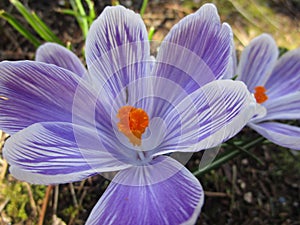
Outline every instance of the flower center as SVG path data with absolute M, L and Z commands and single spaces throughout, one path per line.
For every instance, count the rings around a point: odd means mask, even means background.
M 141 141 L 142 135 L 145 131 L 149 124 L 149 118 L 147 114 L 144 110 L 140 108 L 136 108 L 132 106 L 124 106 L 119 109 L 117 116 L 120 120 L 118 124 L 118 128 L 129 140 L 134 146 L 139 146 L 141 145 Z
M 264 89 L 266 88 L 262 86 L 258 86 L 254 88 L 255 91 L 254 96 L 257 102 L 258 103 L 260 104 L 264 102 L 268 99 L 268 97 L 265 92 L 268 90 Z

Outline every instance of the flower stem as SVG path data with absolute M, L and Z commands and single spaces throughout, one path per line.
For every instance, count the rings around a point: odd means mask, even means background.
M 260 137 L 250 142 L 241 147 L 242 146 L 234 146 L 238 149 L 230 150 L 229 152 L 225 152 L 208 166 L 204 168 L 199 169 L 192 173 L 196 176 L 200 176 L 214 169 L 219 167 L 223 164 L 234 158 L 242 153 L 247 153 L 247 154 L 252 156 L 253 157 L 253 155 L 249 153 L 246 149 L 250 148 L 263 141 L 265 139 L 262 137 Z M 256 157 L 254 157 L 257 160 L 261 163 L 263 163 Z

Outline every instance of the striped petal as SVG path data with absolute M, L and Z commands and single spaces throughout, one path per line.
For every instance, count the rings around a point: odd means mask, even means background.
M 157 56 L 157 62 L 153 70 L 154 75 L 163 77 L 174 81 L 184 88 L 190 93 L 212 80 L 221 78 L 228 69 L 229 66 L 232 48 L 232 32 L 229 25 L 220 23 L 220 19 L 215 6 L 211 4 L 206 4 L 196 12 L 186 17 L 173 27 L 162 43 Z
M 282 96 L 275 99 L 271 99 L 265 102 L 264 105 L 267 110 L 267 114 L 265 117 L 261 118 L 261 122 L 263 119 L 264 121 L 269 120 L 281 120 L 292 119 L 290 120 L 296 119 L 300 119 L 300 91 L 294 93 Z
M 117 6 L 115 7 L 106 7 L 99 17 L 93 23 L 88 34 L 86 42 L 86 57 L 89 74 L 90 83 L 94 85 L 96 88 L 103 87 L 106 93 L 110 94 L 112 100 L 119 94 L 120 90 L 132 81 L 144 76 L 147 72 L 147 67 L 144 62 L 150 59 L 150 49 L 148 39 L 147 31 L 143 22 L 139 14 L 137 14 L 132 11 L 121 6 Z
M 237 71 L 237 60 L 236 51 L 235 47 L 234 40 L 232 40 L 232 52 L 229 62 L 228 67 L 223 77 L 221 78 L 224 79 L 232 79 L 235 75 L 236 77 Z
M 300 128 L 298 127 L 285 124 L 276 122 L 266 122 L 262 123 L 257 123 L 259 124 L 251 123 L 247 124 L 253 129 L 272 142 L 278 145 L 288 148 L 298 150 L 300 150 Z
M 275 100 L 280 97 L 300 90 L 300 49 L 296 49 L 288 52 L 281 57 L 276 64 L 268 80 L 265 85 L 266 89 L 267 89 L 267 93 L 270 99 L 273 98 L 275 102 Z
M 61 68 L 54 65 L 39 62 L 29 61 L 9 62 L 5 61 L 0 63 L 0 129 L 1 129 L 9 134 L 12 134 L 37 122 L 56 121 L 61 121 L 68 122 L 72 121 L 72 107 L 74 95 L 78 84 L 78 76 L 70 71 Z
M 64 183 L 78 181 L 95 174 L 98 172 L 104 172 L 117 170 L 125 168 L 129 166 L 120 159 L 114 154 L 106 150 L 99 139 L 98 134 L 92 129 L 68 123 L 37 123 L 15 134 L 8 139 L 3 150 L 4 157 L 10 165 L 10 172 L 17 178 L 32 183 L 43 184 Z
M 227 80 L 219 80 L 210 83 L 189 95 L 169 111 L 163 121 L 166 127 L 166 132 L 164 132 L 164 140 L 156 151 L 155 155 L 168 153 L 176 151 L 189 152 L 198 151 L 216 146 L 227 140 L 236 134 L 246 125 L 256 112 L 256 104 L 255 100 L 242 82 Z
M 237 72 L 237 76 L 238 74 L 237 80 L 240 80 L 246 83 L 248 90 L 252 92 L 256 86 L 263 86 L 268 78 L 276 62 L 278 55 L 278 50 L 276 44 L 274 40 L 271 36 L 266 34 L 262 34 L 252 40 L 248 46 L 243 50 L 238 67 Z
M 118 173 L 92 211 L 86 223 L 87 224 L 108 224 L 115 225 L 121 224 L 165 225 L 194 224 L 201 210 L 203 204 L 204 196 L 202 188 L 198 180 L 185 168 L 179 163 L 168 157 L 162 156 L 157 158 L 149 165 L 134 167 L 125 170 Z
M 73 72 L 79 76 L 82 76 L 87 73 L 87 72 L 84 66 L 78 57 L 72 52 L 66 48 L 58 44 L 54 43 L 46 43 L 38 47 L 36 54 L 36 61 L 38 61 L 56 65 L 60 67 L 64 68 Z

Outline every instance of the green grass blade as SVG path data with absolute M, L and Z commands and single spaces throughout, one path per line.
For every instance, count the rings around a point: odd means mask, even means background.
M 84 37 L 86 37 L 88 32 L 88 20 L 83 6 L 81 0 L 70 0 L 70 3 L 74 12 L 75 12 L 75 17 L 83 33 Z
M 56 13 L 57 12 L 64 14 L 69 15 L 76 17 L 77 15 L 75 11 L 74 10 L 66 9 L 56 9 Z
M 208 172 L 219 167 L 225 163 L 243 153 L 247 153 L 248 156 L 249 154 L 250 153 L 246 150 L 260 143 L 264 140 L 264 137 L 260 137 L 242 146 L 234 146 L 238 148 L 236 149 L 227 151 L 222 154 L 218 157 L 208 166 L 204 168 L 199 169 L 192 173 L 196 176 L 200 176 L 203 175 Z M 259 163 L 263 163 L 256 157 L 254 157 Z M 251 153 L 251 157 L 253 157 L 253 156 Z
M 143 16 L 147 6 L 148 2 L 148 0 L 143 0 L 142 6 L 140 10 L 140 15 Z
M 88 32 L 88 28 L 89 29 L 87 16 L 83 6 L 81 0 L 75 0 L 76 3 L 79 11 L 79 13 L 81 17 L 83 25 L 83 31 L 84 37 L 86 37 Z
M 90 26 L 94 20 L 96 16 L 94 5 L 94 2 L 90 0 L 86 0 L 87 6 L 88 4 L 89 12 L 88 21 L 88 25 Z
M 241 151 L 239 150 L 232 150 L 230 151 L 226 151 L 228 152 L 224 153 L 214 161 L 208 166 L 197 170 L 198 171 L 193 172 L 193 175 L 196 176 L 201 176 L 206 173 L 210 171 L 219 167 L 228 161 L 234 158 L 239 155 L 240 155 Z
M 72 10 L 68 9 L 56 9 L 56 13 L 57 12 L 64 14 L 69 15 L 76 17 L 80 16 L 78 13 Z M 81 18 L 85 18 L 89 19 L 89 16 L 86 16 L 84 17 Z
M 23 36 L 29 41 L 36 47 L 37 47 L 42 43 L 32 34 L 24 27 L 11 15 L 7 13 L 3 10 L 0 10 L 0 17 L 7 21 L 11 26 L 15 29 Z
M 17 9 L 22 15 L 25 19 L 30 25 L 37 33 L 43 40 L 51 42 L 56 42 L 62 44 L 62 42 L 51 30 L 34 12 L 30 12 L 22 3 L 17 0 L 11 0 L 11 2 Z
M 155 29 L 153 26 L 151 26 L 148 33 L 148 37 L 149 41 L 152 41 L 153 37 L 154 34 L 156 30 Z
M 119 1 L 117 0 L 111 0 L 111 5 L 114 6 L 120 5 Z
M 41 29 L 39 33 L 40 36 L 42 32 L 43 32 L 47 33 L 48 37 L 48 39 L 47 40 L 45 39 L 47 41 L 55 42 L 61 44 L 63 44 L 61 40 L 57 37 L 45 23 L 39 18 L 35 12 L 32 12 L 32 15 L 34 19 L 37 23 Z
M 259 164 L 264 165 L 264 163 L 256 156 L 250 152 L 244 147 L 243 146 L 239 146 L 231 144 L 230 144 L 231 146 L 236 148 L 241 151 L 241 152 L 246 154 L 258 162 Z

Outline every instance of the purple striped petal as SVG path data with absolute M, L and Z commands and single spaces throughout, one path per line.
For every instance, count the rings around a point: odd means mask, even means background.
M 295 92 L 300 90 L 300 49 L 296 49 L 288 52 L 281 57 L 276 64 L 268 80 L 265 85 L 269 98 L 273 98 L 275 99 L 287 94 Z
M 224 79 L 232 79 L 235 75 L 236 77 L 237 71 L 237 60 L 236 51 L 235 47 L 234 40 L 232 40 L 232 52 L 229 62 L 228 67 L 223 77 L 221 78 Z
M 72 106 L 74 94 L 78 83 L 78 77 L 72 72 L 53 65 L 31 61 L 9 62 L 0 62 L 0 128 L 6 132 L 12 134 L 37 122 L 56 121 L 72 122 Z
M 124 224 L 163 225 L 194 224 L 201 210 L 204 198 L 204 194 L 201 186 L 198 180 L 185 168 L 179 163 L 168 157 L 162 156 L 156 159 L 150 165 L 146 166 L 133 167 L 125 170 L 118 173 L 92 211 L 86 223 L 87 224 L 109 224 L 113 225 Z
M 232 45 L 232 34 L 230 26 L 227 24 L 221 24 L 216 7 L 211 4 L 206 4 L 197 11 L 197 12 L 186 17 L 173 27 L 162 43 L 157 56 L 157 63 L 154 67 L 153 73 L 158 76 L 161 76 L 176 82 L 190 92 L 194 91 L 201 86 L 215 79 L 221 78 L 227 70 L 231 55 Z
M 3 150 L 4 157 L 10 165 L 10 172 L 18 179 L 33 183 L 43 184 L 62 183 L 72 182 L 81 180 L 98 172 L 103 172 L 119 170 L 129 166 L 109 152 L 104 150 L 96 133 L 91 129 L 68 123 L 37 123 L 15 134 L 8 139 Z
M 58 44 L 54 43 L 45 43 L 38 48 L 36 54 L 36 61 L 38 61 L 56 65 L 58 66 L 69 70 L 80 76 L 82 76 L 87 73 L 87 72 L 84 66 L 78 57 L 72 52 L 66 48 Z
M 274 99 L 270 99 L 264 103 L 265 108 L 266 107 L 267 111 L 267 115 L 260 119 L 265 121 L 268 120 L 279 120 L 292 119 L 290 120 L 296 119 L 300 119 L 300 92 L 296 92 L 291 94 L 290 94 Z
M 227 140 L 236 134 L 246 125 L 256 112 L 256 101 L 247 89 L 243 82 L 229 80 L 218 80 L 210 83 L 189 95 L 178 104 L 173 107 L 163 119 L 167 130 L 164 135 L 164 140 L 156 151 L 155 155 L 163 154 L 176 151 L 191 152 L 214 147 Z
M 253 123 L 249 123 L 248 126 L 249 126 L 253 129 L 272 142 L 278 145 L 292 149 L 299 150 L 300 150 L 300 128 L 298 127 L 293 126 L 276 122 L 266 122 L 264 123 L 259 123 L 257 124 Z
M 238 67 L 237 72 L 238 76 L 237 80 L 240 80 L 246 83 L 248 89 L 252 92 L 256 86 L 263 86 L 268 78 L 276 62 L 278 55 L 278 50 L 276 44 L 274 40 L 271 36 L 266 34 L 262 34 L 252 40 L 248 46 L 243 50 Z
M 149 64 L 146 67 L 143 62 L 149 60 L 150 60 L 150 50 L 146 28 L 139 14 L 137 14 L 132 11 L 121 6 L 117 6 L 115 7 L 106 7 L 105 9 L 98 18 L 92 25 L 88 34 L 86 44 L 86 57 L 89 73 L 90 83 L 97 87 L 103 87 L 106 93 L 112 94 L 112 100 L 120 91 L 124 87 L 130 82 L 140 77 L 145 76 Z

